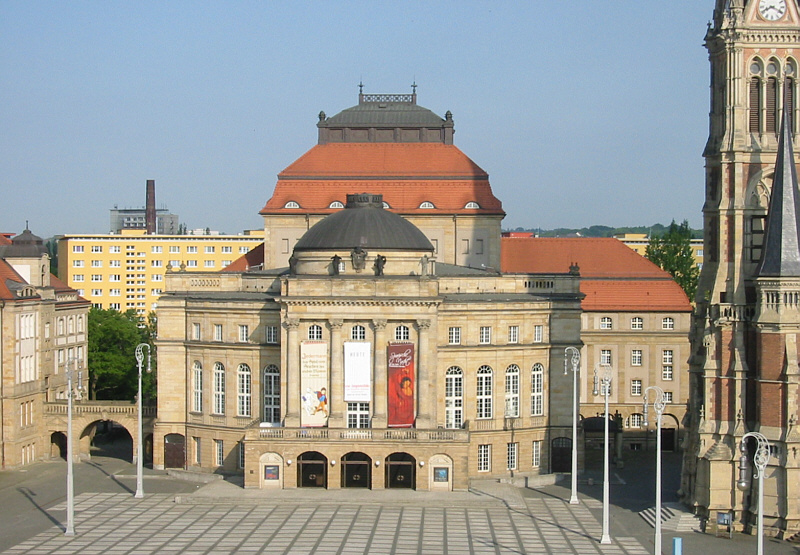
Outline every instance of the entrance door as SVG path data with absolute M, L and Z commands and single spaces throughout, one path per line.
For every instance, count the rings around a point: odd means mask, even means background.
M 395 453 L 386 458 L 386 488 L 402 488 L 415 489 L 416 467 L 416 460 L 410 455 L 406 453 Z
M 553 473 L 558 473 L 571 472 L 571 461 L 572 439 L 565 437 L 554 438 L 552 442 L 551 457 L 551 468 Z
M 316 487 L 327 488 L 327 458 L 319 452 L 306 452 L 299 456 L 297 461 L 298 465 L 298 484 L 302 487 Z
M 167 434 L 164 439 L 164 460 L 165 468 L 184 468 L 185 462 L 185 439 L 183 435 L 179 434 Z
M 675 451 L 676 435 L 676 430 L 673 428 L 662 428 L 661 433 L 662 451 Z
M 342 465 L 341 468 L 342 476 L 341 480 L 343 487 L 352 488 L 371 488 L 371 460 L 366 454 L 354 452 L 344 455 L 341 461 Z

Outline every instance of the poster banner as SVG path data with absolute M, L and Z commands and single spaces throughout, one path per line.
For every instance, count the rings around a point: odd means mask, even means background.
M 328 392 L 328 343 L 323 341 L 302 341 L 301 345 L 300 354 L 301 359 L 300 364 L 301 426 L 320 427 L 327 425 L 329 401 Z
M 349 402 L 371 402 L 371 342 L 344 342 L 344 401 Z
M 415 415 L 415 379 L 414 356 L 414 345 L 410 343 L 390 343 L 388 347 L 387 375 L 388 381 L 388 427 L 413 427 Z

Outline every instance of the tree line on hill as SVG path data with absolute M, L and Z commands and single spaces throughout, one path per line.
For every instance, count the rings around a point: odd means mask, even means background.
M 525 228 L 519 227 L 505 231 L 526 232 L 532 232 L 541 237 L 573 237 L 578 236 L 596 238 L 612 237 L 621 234 L 645 234 L 649 237 L 662 236 L 666 234 L 670 229 L 670 225 L 665 225 L 657 223 L 650 226 L 613 227 L 601 225 L 596 225 L 580 228 L 557 228 L 549 230 L 545 230 L 540 228 Z M 686 220 L 684 222 L 689 230 L 691 239 L 699 239 L 703 237 L 703 229 L 690 229 Z

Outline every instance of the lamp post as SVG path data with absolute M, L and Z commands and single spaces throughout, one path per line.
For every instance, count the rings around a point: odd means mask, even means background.
M 662 415 L 665 407 L 664 394 L 663 390 L 657 386 L 649 386 L 644 390 L 643 411 L 643 426 L 646 430 L 649 426 L 648 415 L 649 392 L 653 392 L 655 396 L 652 404 L 656 412 L 657 420 L 657 442 L 656 465 L 656 489 L 655 493 L 656 499 L 655 540 L 655 553 L 661 555 L 662 538 L 661 515 L 661 491 L 662 485 L 661 474 L 661 445 L 662 439 L 661 435 Z
M 609 499 L 610 495 L 609 486 L 609 430 L 608 409 L 610 389 L 612 378 L 612 371 L 611 366 L 607 365 L 600 366 L 603 370 L 602 376 L 598 376 L 597 368 L 594 370 L 593 393 L 596 396 L 602 393 L 604 396 L 604 470 L 603 505 L 603 515 L 601 544 L 611 544 L 609 528 Z
M 754 455 L 754 464 L 756 468 L 756 472 L 755 477 L 758 478 L 758 523 L 757 532 L 758 536 L 757 551 L 758 555 L 763 555 L 763 481 L 766 467 L 770 457 L 770 443 L 764 435 L 758 432 L 748 432 L 741 438 L 740 449 L 741 455 L 739 461 L 739 479 L 736 483 L 740 490 L 745 490 L 749 487 L 750 483 L 748 455 L 746 440 L 750 437 L 755 438 L 757 445 Z
M 65 536 L 75 536 L 74 525 L 74 487 L 73 464 L 73 444 L 72 423 L 73 401 L 74 393 L 72 379 L 73 362 L 80 361 L 80 359 L 72 357 L 67 359 L 66 363 L 67 385 L 67 460 L 67 521 L 65 527 Z M 77 389 L 82 391 L 82 380 L 79 372 L 79 381 Z
M 137 399 L 138 417 L 137 465 L 137 486 L 134 498 L 144 498 L 143 485 L 143 429 L 142 406 L 142 365 L 144 358 L 144 349 L 147 348 L 147 373 L 151 372 L 150 353 L 150 345 L 146 343 L 140 343 L 135 350 L 135 356 L 137 361 L 138 371 L 138 395 Z
M 580 359 L 580 351 L 574 347 L 567 347 L 565 350 L 564 375 L 568 373 L 567 362 L 571 355 L 571 362 L 573 377 L 573 399 L 572 444 L 571 489 L 570 504 L 579 504 L 577 492 L 578 457 L 578 444 L 577 433 L 578 411 L 578 391 L 577 387 Z

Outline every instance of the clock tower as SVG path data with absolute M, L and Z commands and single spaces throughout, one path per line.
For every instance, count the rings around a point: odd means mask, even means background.
M 696 507 L 697 513 L 715 523 L 717 513 L 733 512 L 735 529 L 748 529 L 755 524 L 757 492 L 752 484 L 745 492 L 736 488 L 743 435 L 754 430 L 766 436 L 772 447 L 765 478 L 764 524 L 777 535 L 793 535 L 800 530 L 800 434 L 797 429 L 799 385 L 797 344 L 800 333 L 800 248 L 796 239 L 800 226 L 794 145 L 798 144 L 797 76 L 800 65 L 800 13 L 796 0 L 718 0 L 705 39 L 711 68 L 709 137 L 705 149 L 704 256 L 691 337 L 689 434 L 685 441 L 682 500 Z M 751 469 L 754 446 L 748 446 Z M 781 263 L 787 259 L 798 261 L 796 266 Z

